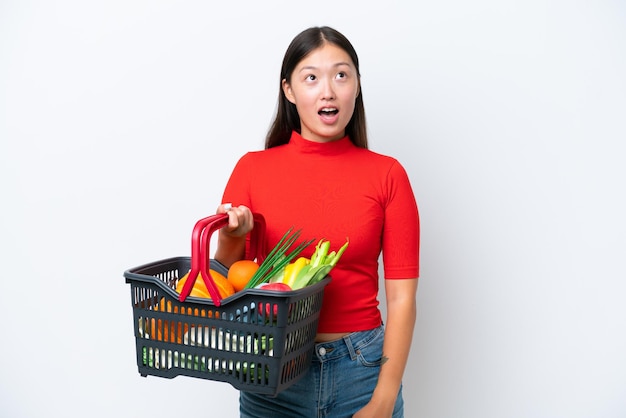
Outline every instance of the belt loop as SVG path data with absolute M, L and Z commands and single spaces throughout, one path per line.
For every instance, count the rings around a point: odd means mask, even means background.
M 352 360 L 356 360 L 357 356 L 351 340 L 350 338 L 350 334 L 343 337 L 344 342 L 346 345 L 348 349 L 351 359 Z

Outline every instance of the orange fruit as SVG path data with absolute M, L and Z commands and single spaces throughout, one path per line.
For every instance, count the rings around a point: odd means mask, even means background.
M 235 289 L 225 276 L 216 271 L 211 269 L 210 272 L 214 280 L 216 286 L 222 298 L 227 298 L 235 293 Z
M 228 280 L 228 279 L 218 272 L 211 269 L 210 273 L 217 288 L 220 294 L 223 299 L 235 293 L 235 290 L 232 285 Z M 191 291 L 190 296 L 201 297 L 211 299 L 210 294 L 203 279 L 201 274 L 199 274 Z M 180 293 L 187 279 L 189 273 L 187 273 L 178 281 L 175 292 Z
M 243 290 L 254 274 L 258 270 L 259 266 L 257 263 L 251 260 L 240 260 L 233 263 L 230 267 L 228 271 L 227 278 L 235 290 L 237 292 Z
M 146 330 L 150 336 L 150 338 L 160 341 L 173 342 L 182 343 L 182 325 L 179 321 L 176 332 L 174 323 L 166 320 L 151 318 L 149 324 Z M 178 307 L 173 307 L 171 301 L 167 301 L 167 305 L 165 299 L 166 298 L 161 298 L 159 304 L 154 306 L 154 310 L 172 313 L 173 312 L 178 313 Z
M 186 323 L 151 318 L 147 330 L 153 339 L 160 341 L 173 342 L 181 344 L 183 335 L 188 329 L 188 324 Z M 174 306 L 170 300 L 166 302 L 165 298 L 161 298 L 159 304 L 153 307 L 153 310 L 171 313 L 188 315 L 192 315 L 213 318 L 214 311 L 188 307 L 181 307 L 179 312 L 178 306 Z M 226 277 L 214 270 L 210 270 L 211 275 L 222 298 L 225 298 L 235 293 L 234 289 L 228 281 Z M 210 294 L 200 274 L 196 280 L 189 296 L 211 299 Z M 180 293 L 188 277 L 188 273 L 178 281 L 175 292 Z M 219 313 L 215 311 L 215 317 L 219 319 Z

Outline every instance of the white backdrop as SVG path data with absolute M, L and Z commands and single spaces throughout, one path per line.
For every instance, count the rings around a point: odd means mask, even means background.
M 259 149 L 275 108 L 280 60 L 292 36 L 310 25 L 332 25 L 350 37 L 361 57 L 363 90 L 373 150 L 397 157 L 407 168 L 420 206 L 422 226 L 422 272 L 418 299 L 419 317 L 405 381 L 406 417 L 445 418 L 626 417 L 626 315 L 624 153 L 626 102 L 626 7 L 622 1 L 433 1 L 337 2 L 251 1 L 6 1 L 0 1 L 0 178 L 3 205 L 0 227 L 3 280 L 0 295 L 0 415 L 13 418 L 54 416 L 127 417 L 237 416 L 237 392 L 229 385 L 181 377 L 172 380 L 139 377 L 135 363 L 129 288 L 121 274 L 130 267 L 168 257 L 188 255 L 191 229 L 196 220 L 214 212 L 233 164 L 246 150 Z

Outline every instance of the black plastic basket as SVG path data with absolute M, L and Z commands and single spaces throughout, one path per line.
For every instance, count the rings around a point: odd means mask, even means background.
M 315 285 L 288 292 L 246 289 L 215 303 L 211 299 L 188 297 L 183 303 L 175 289 L 178 282 L 192 268 L 192 259 L 188 257 L 177 257 L 146 264 L 123 272 L 126 282 L 130 284 L 137 363 L 140 374 L 172 378 L 180 375 L 225 382 L 240 390 L 274 396 L 297 381 L 308 369 L 313 352 L 324 288 L 330 281 L 329 276 Z M 227 275 L 226 268 L 214 260 L 210 260 L 210 268 L 222 274 Z

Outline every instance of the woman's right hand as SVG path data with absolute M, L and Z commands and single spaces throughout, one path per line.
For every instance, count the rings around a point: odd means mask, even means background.
M 224 235 L 237 238 L 246 236 L 253 228 L 254 224 L 253 216 L 251 210 L 247 207 L 243 205 L 232 207 L 230 203 L 225 203 L 218 206 L 216 213 L 218 214 L 227 213 L 229 217 L 229 221 L 227 226 L 221 228 L 220 232 Z

